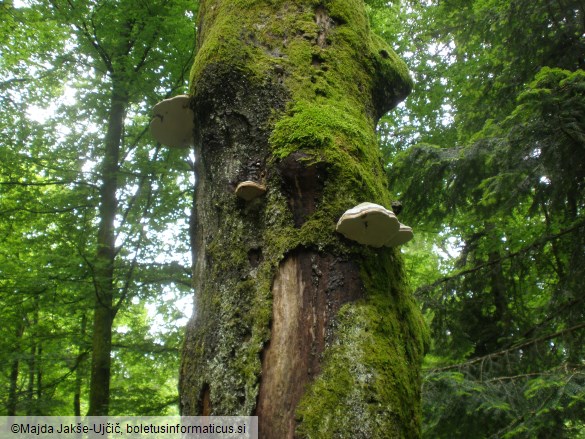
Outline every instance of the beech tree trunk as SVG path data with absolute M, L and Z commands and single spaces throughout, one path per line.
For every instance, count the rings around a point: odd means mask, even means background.
M 6 411 L 8 416 L 16 416 L 18 403 L 18 398 L 17 394 L 20 362 L 22 341 L 25 329 L 25 319 L 21 317 L 15 332 L 15 341 L 14 346 L 18 346 L 13 359 L 10 371 L 10 381 L 6 406 L 7 410 Z
M 100 190 L 99 226 L 97 240 L 97 256 L 94 271 L 95 301 L 93 323 L 92 348 L 92 362 L 88 416 L 104 416 L 108 414 L 109 404 L 111 365 L 111 346 L 113 321 L 117 311 L 114 302 L 115 293 L 114 264 L 116 255 L 115 240 L 115 218 L 117 211 L 117 199 L 116 192 L 118 188 L 120 149 L 124 124 L 124 118 L 128 101 L 127 95 L 119 79 L 113 78 L 111 101 L 108 119 L 108 125 L 105 141 L 104 155 L 102 163 L 102 182 Z
M 86 334 L 87 324 L 87 317 L 84 312 L 81 317 L 80 327 L 78 339 L 78 352 L 75 364 L 75 383 L 73 401 L 73 410 L 74 416 L 78 417 L 81 416 L 81 406 L 82 386 L 84 374 L 84 366 L 86 354 L 85 348 L 83 345 Z
M 385 43 L 370 32 L 362 1 L 352 0 L 313 2 L 306 0 L 260 2 L 225 0 L 208 0 L 201 2 L 198 26 L 198 52 L 192 72 L 191 91 L 195 120 L 196 187 L 191 224 L 195 287 L 195 313 L 187 328 L 180 381 L 182 415 L 258 415 L 261 438 L 326 437 L 369 438 L 416 437 L 420 435 L 419 369 L 427 333 L 417 308 L 406 286 L 398 249 L 365 247 L 336 234 L 335 224 L 344 211 L 364 201 L 390 206 L 391 199 L 375 135 L 377 119 L 407 96 L 411 84 L 406 67 Z M 267 186 L 266 194 L 250 202 L 234 195 L 238 183 L 250 180 Z

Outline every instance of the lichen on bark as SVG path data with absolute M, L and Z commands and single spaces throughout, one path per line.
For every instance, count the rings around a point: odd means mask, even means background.
M 373 249 L 357 245 L 335 233 L 335 222 L 344 211 L 364 200 L 388 206 L 391 200 L 374 131 L 378 118 L 405 97 L 412 87 L 406 67 L 383 41 L 371 33 L 361 0 L 305 1 L 278 1 L 206 0 L 200 6 L 198 51 L 190 82 L 196 130 L 197 182 L 191 228 L 194 253 L 195 315 L 188 326 L 181 371 L 181 406 L 183 414 L 259 415 L 262 437 L 416 437 L 420 433 L 419 366 L 424 347 L 425 330 L 416 305 L 405 285 L 401 259 L 396 249 Z M 234 195 L 236 185 L 247 179 L 267 185 L 265 197 L 245 203 Z M 274 363 L 287 358 L 297 369 L 274 367 Z M 277 337 L 299 346 L 296 350 L 275 342 Z M 290 393 L 286 399 L 277 395 L 285 387 Z

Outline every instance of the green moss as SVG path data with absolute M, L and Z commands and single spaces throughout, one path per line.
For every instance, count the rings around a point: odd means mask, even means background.
M 300 426 L 297 432 L 301 437 L 319 438 L 358 437 L 370 438 L 417 437 L 421 414 L 418 402 L 419 377 L 412 371 L 418 369 L 427 341 L 427 332 L 410 294 L 404 290 L 403 274 L 392 267 L 400 267 L 391 251 L 371 252 L 363 257 L 362 277 L 366 282 L 367 298 L 357 303 L 345 305 L 339 313 L 336 342 L 327 350 L 322 371 L 297 408 Z

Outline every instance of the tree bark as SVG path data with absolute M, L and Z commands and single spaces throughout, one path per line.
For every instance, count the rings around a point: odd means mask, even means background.
M 92 344 L 92 364 L 88 416 L 104 416 L 108 414 L 110 385 L 112 326 L 117 310 L 114 305 L 115 288 L 114 271 L 114 264 L 116 255 L 115 240 L 115 219 L 117 211 L 117 197 L 120 147 L 128 98 L 120 79 L 113 77 L 112 94 L 110 106 L 102 167 L 102 184 L 100 189 L 99 226 L 97 241 L 97 254 L 94 270 L 95 303 L 94 310 Z
M 79 333 L 78 352 L 75 365 L 75 382 L 73 402 L 73 408 L 74 416 L 79 417 L 81 416 L 81 401 L 82 387 L 84 372 L 84 360 L 86 353 L 84 346 L 86 334 L 87 320 L 86 313 L 84 312 L 81 317 L 80 329 Z
M 182 415 L 259 415 L 260 438 L 325 437 L 418 437 L 420 433 L 419 370 L 426 334 L 418 309 L 405 285 L 401 259 L 396 249 L 366 247 L 347 240 L 335 232 L 335 223 L 344 211 L 365 200 L 388 206 L 391 199 L 375 135 L 376 120 L 409 94 L 411 83 L 405 66 L 385 43 L 370 32 L 362 1 L 344 0 L 316 3 L 301 1 L 264 3 L 208 0 L 200 4 L 198 52 L 192 72 L 191 92 L 195 119 L 196 188 L 191 222 L 195 291 L 195 313 L 187 328 L 180 381 Z M 266 185 L 266 195 L 251 201 L 241 200 L 233 193 L 238 184 L 248 179 Z
M 21 317 L 15 332 L 15 341 L 14 346 L 18 347 L 11 365 L 9 391 L 8 389 L 7 410 L 7 416 L 16 416 L 18 401 L 17 391 L 18 387 L 19 368 L 20 364 L 19 360 L 20 354 L 20 346 L 22 346 L 22 340 L 25 329 L 25 319 Z
M 34 300 L 34 308 L 32 312 L 33 315 L 32 328 L 36 328 L 32 333 L 29 358 L 28 359 L 28 371 L 27 394 L 26 415 L 29 416 L 38 415 L 38 407 L 40 403 L 39 399 L 35 400 L 35 376 L 37 376 L 40 360 L 37 355 L 38 347 L 38 332 L 37 332 L 39 317 L 38 319 L 39 311 L 39 302 L 38 295 L 35 295 Z
M 34 386 L 35 380 L 35 371 L 36 365 L 35 361 L 36 349 L 36 343 L 32 342 L 29 355 L 28 362 L 28 375 L 26 396 L 26 416 L 31 416 L 35 414 Z

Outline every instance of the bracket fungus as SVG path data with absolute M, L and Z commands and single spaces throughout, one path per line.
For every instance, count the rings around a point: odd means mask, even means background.
M 385 246 L 392 247 L 398 246 L 404 244 L 412 239 L 414 235 L 411 227 L 405 225 L 401 224 L 398 232 L 386 242 Z
M 261 196 L 266 192 L 266 188 L 264 185 L 251 181 L 244 181 L 239 184 L 236 188 L 235 192 L 238 197 L 246 201 L 250 201 L 257 198 Z
M 346 211 L 339 220 L 336 227 L 336 231 L 342 234 L 347 238 L 355 241 L 361 244 L 376 247 L 386 246 L 390 247 L 403 244 L 413 238 L 412 229 L 400 223 L 393 212 L 379 205 L 372 203 L 366 202 L 358 205 Z
M 153 110 L 154 116 L 150 124 L 150 131 L 152 135 L 157 141 L 166 146 L 180 148 L 188 147 L 193 142 L 194 115 L 193 111 L 190 107 L 190 97 L 187 95 L 179 95 L 172 98 L 163 100 L 154 106 Z

